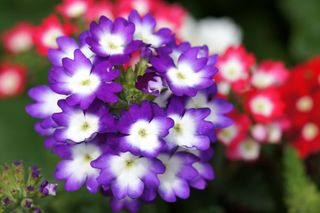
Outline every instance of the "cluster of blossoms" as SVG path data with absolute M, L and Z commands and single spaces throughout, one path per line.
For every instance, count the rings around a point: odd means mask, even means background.
M 193 46 L 185 42 L 177 43 L 174 35 L 169 28 L 158 28 L 152 14 L 140 15 L 136 10 L 129 14 L 129 19 L 117 18 L 113 21 L 103 16 L 96 22 L 92 22 L 89 30 L 82 33 L 77 41 L 70 37 L 61 37 L 57 39 L 58 49 L 50 49 L 47 54 L 52 64 L 49 74 L 49 84 L 30 89 L 29 94 L 36 102 L 27 106 L 26 110 L 33 117 L 42 119 L 35 127 L 40 134 L 47 136 L 44 145 L 63 159 L 57 166 L 55 173 L 56 179 L 65 180 L 65 189 L 69 191 L 78 190 L 85 184 L 89 192 L 96 193 L 100 187 L 110 198 L 110 205 L 116 211 L 126 208 L 133 212 L 137 211 L 141 201 L 152 202 L 158 195 L 167 202 L 175 202 L 177 198 L 186 199 L 190 196 L 190 188 L 205 189 L 206 181 L 215 178 L 210 163 L 213 152 L 209 144 L 216 139 L 216 130 L 225 128 L 231 125 L 232 121 L 226 114 L 232 110 L 232 105 L 223 99 L 216 96 L 217 92 L 216 85 L 213 79 L 217 72 L 217 55 L 210 55 L 207 46 Z
M 320 57 L 316 57 L 308 61 L 299 65 L 291 70 L 289 78 L 283 88 L 283 96 L 286 103 L 286 114 L 288 119 L 289 127 L 286 133 L 287 139 L 290 143 L 298 152 L 303 159 L 314 153 L 319 153 L 320 149 L 320 114 L 318 108 L 320 105 Z
M 50 183 L 42 178 L 39 168 L 35 166 L 30 167 L 27 172 L 24 171 L 24 167 L 21 161 L 16 161 L 10 165 L 5 165 L 0 167 L 0 212 L 28 212 L 41 213 L 42 211 L 35 201 L 48 196 L 55 196 L 56 192 L 57 184 Z
M 218 137 L 219 141 L 227 146 L 227 156 L 232 159 L 245 160 L 255 160 L 259 155 L 261 145 L 267 143 L 279 143 L 282 138 L 283 133 L 288 127 L 288 123 L 284 114 L 285 102 L 281 93 L 281 88 L 289 76 L 289 73 L 282 62 L 267 60 L 257 64 L 253 55 L 247 52 L 243 46 L 234 46 L 228 48 L 219 58 L 217 65 L 219 72 L 216 77 L 219 86 L 218 90 L 220 95 L 228 98 L 236 107 L 232 114 L 235 124 L 219 132 Z
M 19 23 L 15 26 L 3 33 L 1 37 L 3 46 L 5 50 L 2 61 L 5 61 L 0 64 L 0 98 L 6 98 L 19 95 L 23 91 L 26 86 L 26 75 L 23 74 L 30 68 L 28 75 L 32 77 L 36 74 L 34 70 L 34 64 L 40 65 L 36 58 L 42 57 L 46 57 L 49 49 L 57 49 L 59 46 L 56 39 L 61 36 L 79 36 L 81 29 L 87 28 L 91 21 L 97 20 L 101 16 L 105 16 L 112 20 L 115 17 L 127 17 L 130 11 L 135 9 L 141 14 L 152 13 L 158 22 L 158 27 L 165 27 L 169 28 L 175 32 L 179 32 L 186 19 L 186 12 L 183 7 L 177 4 L 169 4 L 162 0 L 118 0 L 114 1 L 108 0 L 64 0 L 55 7 L 55 12 L 48 15 L 40 24 L 35 26 L 29 22 L 23 21 Z M 44 64 L 43 69 L 48 65 Z

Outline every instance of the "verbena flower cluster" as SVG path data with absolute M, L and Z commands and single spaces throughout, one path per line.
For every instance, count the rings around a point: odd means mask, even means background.
M 285 108 L 291 106 L 286 104 L 284 97 L 286 95 L 281 93 L 282 87 L 286 82 L 289 76 L 289 73 L 283 62 L 279 61 L 265 60 L 257 64 L 254 54 L 249 53 L 242 45 L 229 47 L 219 58 L 217 65 L 219 72 L 216 77 L 219 87 L 219 93 L 234 103 L 236 107 L 231 116 L 234 120 L 234 125 L 220 131 L 217 138 L 226 146 L 226 154 L 229 159 L 238 160 L 250 161 L 258 159 L 262 144 L 274 144 L 282 142 L 284 132 L 288 127 L 287 117 L 285 114 Z
M 209 145 L 216 139 L 216 129 L 222 129 L 232 124 L 232 120 L 226 115 L 233 109 L 232 105 L 223 99 L 216 96 L 217 90 L 213 78 L 218 71 L 216 67 L 217 55 L 210 55 L 207 46 L 192 46 L 186 42 L 177 43 L 174 34 L 167 28 L 157 28 L 155 19 L 149 14 L 141 16 L 134 10 L 127 19 L 117 18 L 113 21 L 103 16 L 96 22 L 92 22 L 89 30 L 81 33 L 78 41 L 70 37 L 60 37 L 57 41 L 59 49 L 49 49 L 48 56 L 52 64 L 49 74 L 49 85 L 44 85 L 31 89 L 29 94 L 36 102 L 27 106 L 26 110 L 33 117 L 42 119 L 35 127 L 40 134 L 47 136 L 44 145 L 62 158 L 55 171 L 56 179 L 65 180 L 65 190 L 71 191 L 80 189 L 85 184 L 89 192 L 97 194 L 99 187 L 111 197 L 110 204 L 115 211 L 125 208 L 133 212 L 137 211 L 141 201 L 152 202 L 158 195 L 167 202 L 175 202 L 177 198 L 185 199 L 189 197 L 191 188 L 204 189 L 207 181 L 215 178 L 210 162 L 213 152 Z

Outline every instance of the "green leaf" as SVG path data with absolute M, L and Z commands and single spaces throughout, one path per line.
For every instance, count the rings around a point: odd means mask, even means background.
M 289 147 L 287 147 L 284 152 L 283 164 L 284 168 L 284 175 L 286 192 L 285 193 L 285 200 L 289 213 L 315 213 L 319 212 L 320 206 L 320 194 L 316 186 L 308 177 L 305 171 L 303 163 L 299 158 L 295 150 Z

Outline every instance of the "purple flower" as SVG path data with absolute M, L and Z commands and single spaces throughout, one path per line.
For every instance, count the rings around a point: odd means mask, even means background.
M 216 95 L 216 87 L 214 86 L 199 92 L 196 96 L 188 98 L 186 104 L 186 108 L 190 109 L 205 108 L 210 109 L 210 113 L 206 120 L 210 122 L 214 125 L 214 128 L 225 128 L 233 124 L 233 120 L 225 115 L 233 110 L 233 105 L 222 98 L 215 97 Z
M 74 60 L 67 58 L 63 58 L 63 67 L 57 67 L 50 70 L 49 77 L 50 87 L 56 92 L 61 94 L 68 95 L 67 102 L 71 105 L 75 105 L 80 104 L 81 108 L 85 109 L 89 107 L 92 102 L 97 98 L 108 103 L 113 103 L 117 102 L 118 98 L 115 94 L 122 90 L 122 85 L 112 81 L 120 75 L 120 71 L 113 69 L 111 64 L 107 61 L 99 62 L 94 67 L 92 63 L 80 50 L 76 50 L 74 54 Z
M 89 59 L 93 59 L 94 55 L 94 53 L 90 50 L 88 45 L 85 41 L 89 34 L 88 32 L 85 32 L 80 35 L 79 39 L 80 41 L 80 45 L 78 45 L 77 41 L 71 37 L 64 36 L 60 37 L 57 39 L 58 49 L 49 49 L 48 53 L 48 57 L 52 64 L 53 65 L 58 67 L 62 67 L 63 63 L 62 63 L 64 58 L 74 59 L 74 54 L 75 50 L 80 49 L 83 54 Z
M 38 167 L 36 166 L 32 166 L 31 169 L 32 174 L 32 178 L 36 179 L 40 177 L 40 171 Z
M 133 104 L 130 106 L 128 111 L 124 112 L 121 117 L 118 124 L 118 129 L 123 135 L 120 140 L 122 151 L 130 151 L 137 155 L 141 154 L 150 157 L 154 157 L 161 151 L 163 143 L 164 143 L 163 138 L 169 133 L 169 129 L 173 126 L 173 122 L 170 118 L 166 117 L 163 111 L 160 107 L 153 103 L 144 100 L 140 106 Z
M 210 147 L 210 139 L 208 133 L 213 127 L 212 123 L 205 120 L 210 115 L 210 110 L 205 108 L 197 109 L 185 109 L 182 100 L 181 102 L 178 98 L 174 98 L 170 101 L 167 112 L 169 117 L 174 120 L 174 127 L 170 129 L 169 134 L 165 138 L 169 145 L 169 146 L 174 147 L 178 146 L 191 149 L 206 150 Z
M 193 163 L 192 166 L 198 173 L 198 175 L 193 178 L 193 179 L 189 181 L 190 185 L 194 188 L 201 190 L 205 189 L 208 180 L 210 180 L 214 179 L 214 172 L 212 167 L 210 163 L 210 161 L 213 155 L 213 151 L 212 149 L 204 150 L 206 151 L 193 150 L 181 148 L 179 151 L 189 152 L 190 153 L 198 157 L 198 160 Z
M 137 11 L 132 11 L 129 16 L 129 21 L 135 24 L 134 40 L 139 40 L 145 43 L 144 44 L 150 45 L 154 48 L 158 48 L 171 42 L 174 38 L 170 30 L 166 28 L 163 28 L 158 31 L 155 30 L 156 26 L 156 21 L 154 17 L 150 14 L 145 15 L 144 17 L 140 17 L 140 16 Z
M 140 208 L 141 204 L 141 202 L 137 199 L 133 199 L 129 197 L 126 197 L 122 199 L 118 199 L 114 197 L 111 197 L 109 201 L 111 207 L 114 212 L 119 212 L 122 210 L 127 209 L 129 212 L 134 213 L 138 212 Z
M 47 180 L 44 180 L 41 184 L 39 190 L 44 196 L 49 196 L 47 195 L 55 196 L 56 194 L 56 190 L 58 185 L 56 184 L 49 183 Z
M 123 153 L 119 153 L 118 155 L 106 153 L 96 160 L 91 163 L 93 167 L 102 170 L 99 176 L 96 180 L 103 185 L 110 185 L 111 190 L 116 199 L 123 199 L 127 197 L 127 196 L 133 199 L 139 198 L 143 193 L 145 187 L 157 187 L 159 184 L 158 174 L 164 173 L 164 167 L 159 160 L 136 156 L 128 152 Z
M 60 107 L 58 105 L 58 101 L 61 100 L 65 99 L 67 97 L 64 95 L 58 94 L 51 90 L 50 87 L 46 86 L 47 85 L 43 85 L 41 86 L 35 87 L 29 90 L 29 95 L 32 99 L 36 101 L 36 103 L 31 104 L 27 105 L 26 109 L 27 113 L 33 117 L 37 118 L 44 119 L 51 117 L 52 115 L 53 114 L 61 111 Z
M 155 72 L 149 71 L 151 72 L 146 72 L 143 76 L 139 76 L 137 79 L 136 88 L 144 92 L 155 95 L 159 95 L 164 88 L 163 82 L 161 76 L 157 75 Z
M 96 179 L 99 174 L 99 170 L 95 169 L 96 168 L 91 167 L 90 163 L 101 155 L 101 150 L 96 144 L 92 143 L 84 143 L 80 144 L 72 145 L 65 146 L 65 152 L 68 152 L 65 160 L 62 160 L 57 166 L 55 173 L 55 177 L 59 180 L 66 180 L 65 187 L 66 190 L 69 191 L 79 190 L 84 183 L 86 183 L 87 188 L 90 193 L 96 193 L 98 189 L 99 185 Z
M 132 52 L 137 51 L 139 47 L 141 42 L 134 41 L 133 36 L 135 29 L 135 25 L 122 18 L 118 18 L 113 22 L 104 16 L 100 18 L 99 23 L 92 22 L 90 28 L 90 35 L 86 41 L 90 46 L 91 50 L 99 56 L 104 57 L 110 57 L 109 60 L 117 64 L 122 64 L 129 61 L 130 57 L 129 56 Z
M 61 113 L 57 113 L 53 115 L 53 120 L 57 123 L 58 127 L 54 133 L 55 138 L 59 141 L 70 141 L 76 143 L 80 143 L 92 139 L 95 135 L 99 133 L 112 132 L 115 130 L 115 122 L 113 117 L 108 111 L 104 105 L 99 102 L 93 103 L 87 110 L 83 110 L 78 107 L 73 107 L 67 104 L 66 101 L 60 101 L 59 105 L 63 111 Z
M 194 155 L 186 152 L 176 152 L 173 156 L 165 153 L 159 155 L 158 159 L 162 161 L 166 168 L 165 172 L 163 174 L 159 175 L 160 185 L 158 190 L 161 198 L 168 202 L 175 202 L 177 197 L 183 199 L 187 199 L 190 194 L 190 189 L 188 181 L 192 180 L 194 178 L 198 175 L 197 171 L 191 165 L 198 160 Z
M 213 77 L 216 72 L 216 67 L 208 65 L 208 58 L 203 57 L 199 58 L 198 55 L 201 48 L 197 47 L 194 47 L 187 50 L 177 57 L 170 57 L 162 55 L 152 58 L 151 62 L 157 71 L 163 74 L 170 88 L 175 95 L 180 96 L 184 95 L 191 96 L 195 96 L 199 90 L 209 87 L 214 84 Z

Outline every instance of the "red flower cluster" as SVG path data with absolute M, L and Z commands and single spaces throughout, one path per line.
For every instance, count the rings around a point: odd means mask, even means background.
M 289 79 L 282 89 L 283 96 L 287 105 L 286 112 L 287 117 L 290 124 L 290 127 L 287 132 L 287 137 L 292 146 L 296 148 L 302 158 L 308 157 L 309 155 L 320 151 L 320 74 L 320 57 L 316 57 L 294 68 L 291 73 Z
M 246 51 L 242 45 L 238 47 L 230 47 L 221 56 L 218 62 L 219 74 L 216 80 L 220 84 L 219 89 L 220 94 L 229 98 L 236 106 L 232 117 L 236 120 L 234 125 L 221 131 L 218 136 L 219 140 L 227 146 L 227 156 L 232 159 L 253 160 L 259 156 L 261 143 L 278 143 L 282 137 L 282 133 L 286 126 L 284 111 L 285 103 L 280 92 L 281 87 L 289 76 L 289 73 L 282 62 L 270 61 L 264 61 L 257 65 L 254 56 Z

